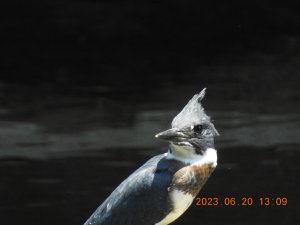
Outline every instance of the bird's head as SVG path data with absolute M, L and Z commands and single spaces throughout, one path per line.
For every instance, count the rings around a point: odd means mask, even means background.
M 209 116 L 207 116 L 201 104 L 201 100 L 205 97 L 205 87 L 200 93 L 193 96 L 193 97 L 183 109 L 173 120 L 171 124 L 172 128 L 162 132 L 158 133 L 155 137 L 161 139 L 166 140 L 170 142 L 170 151 L 177 156 L 182 157 L 192 157 L 196 155 L 202 155 L 210 148 L 214 148 L 214 137 L 220 135 L 216 129 L 211 121 Z

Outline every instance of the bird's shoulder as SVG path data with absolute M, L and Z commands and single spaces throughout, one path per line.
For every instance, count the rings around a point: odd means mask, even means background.
M 175 160 L 171 160 L 166 157 L 166 154 L 161 154 L 156 156 L 155 156 L 150 159 L 139 168 L 130 175 L 127 179 L 123 181 L 115 191 L 117 192 L 119 191 L 123 193 L 127 191 L 130 192 L 134 192 L 145 189 L 150 189 L 155 190 L 156 188 L 161 189 L 169 186 L 172 180 L 174 175 L 181 169 L 187 165 L 179 161 Z

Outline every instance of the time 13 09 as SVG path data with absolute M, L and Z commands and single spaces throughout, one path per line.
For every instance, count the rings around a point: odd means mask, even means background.
M 288 203 L 288 199 L 285 197 L 278 197 L 274 198 L 268 197 L 262 197 L 258 198 L 246 197 L 239 198 L 233 197 L 217 198 L 219 197 L 203 197 L 201 198 L 196 198 L 196 205 L 199 206 L 252 206 L 256 205 L 261 206 L 286 206 Z
M 260 197 L 259 200 L 260 205 L 265 206 L 270 206 L 268 205 L 274 206 L 272 205 L 279 206 L 286 206 L 288 203 L 288 199 L 285 197 L 278 197 L 274 198 L 266 197 Z

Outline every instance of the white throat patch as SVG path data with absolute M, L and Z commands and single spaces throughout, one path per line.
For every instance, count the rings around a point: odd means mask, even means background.
M 182 162 L 188 164 L 195 164 L 200 165 L 211 164 L 211 162 L 215 168 L 217 165 L 217 152 L 216 150 L 212 148 L 208 148 L 203 154 L 204 155 L 198 155 L 194 154 L 192 149 L 186 149 L 192 147 L 188 146 L 179 146 L 173 145 L 172 147 L 172 151 L 173 153 L 170 152 L 166 153 L 166 158 L 169 159 L 174 159 Z

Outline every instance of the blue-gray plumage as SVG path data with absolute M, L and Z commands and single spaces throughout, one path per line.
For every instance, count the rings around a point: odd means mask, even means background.
M 178 115 L 174 118 L 171 129 L 162 132 L 156 135 L 157 138 L 165 139 L 170 142 L 170 147 L 168 153 L 153 157 L 121 183 L 99 207 L 84 225 L 166 225 L 172 222 L 180 216 L 190 205 L 197 194 L 205 183 L 217 164 L 217 156 L 214 147 L 214 136 L 219 134 L 202 107 L 200 102 L 203 98 L 205 93 L 205 88 L 199 94 L 195 95 Z
M 175 168 L 173 170 L 174 165 L 171 166 L 172 161 L 166 160 L 164 154 L 152 158 L 120 184 L 106 200 L 96 211 L 94 215 L 85 223 L 91 225 L 109 224 L 120 225 L 135 224 L 152 225 L 164 218 L 172 209 L 167 206 L 170 204 L 166 198 L 168 192 L 167 188 L 171 182 Z M 181 167 L 181 163 L 177 162 L 175 167 Z

